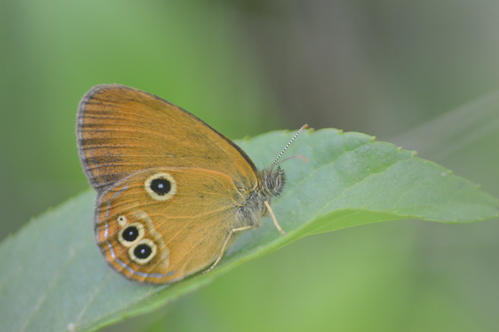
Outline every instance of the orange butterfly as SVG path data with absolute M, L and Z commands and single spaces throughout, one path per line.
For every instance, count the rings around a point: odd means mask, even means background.
M 190 113 L 156 96 L 123 85 L 100 85 L 91 89 L 80 102 L 77 119 L 77 140 L 80 159 L 90 183 L 98 193 L 94 218 L 96 241 L 108 263 L 117 271 L 128 278 L 141 282 L 156 283 L 172 283 L 211 266 L 210 270 L 217 264 L 225 251 L 242 231 L 257 228 L 261 225 L 263 216 L 270 210 L 278 230 L 282 231 L 271 211 L 269 201 L 281 193 L 285 183 L 285 173 L 275 162 L 268 170 L 258 171 L 246 153 L 229 139 Z

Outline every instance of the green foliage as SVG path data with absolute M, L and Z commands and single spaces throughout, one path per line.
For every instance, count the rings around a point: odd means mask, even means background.
M 499 74 L 497 39 L 499 2 L 371 2 L 313 2 L 266 2 L 210 1 L 134 1 L 126 0 L 54 2 L 55 1 L 0 1 L 0 242 L 0 331 L 9 330 L 13 323 L 52 332 L 92 310 L 88 297 L 115 309 L 114 318 L 122 322 L 104 329 L 108 331 L 144 331 L 381 331 L 496 332 L 499 325 L 497 276 L 499 272 L 498 220 L 466 224 L 449 224 L 412 220 L 370 224 L 307 237 L 270 254 L 220 274 L 241 247 L 252 243 L 252 234 L 265 235 L 264 229 L 281 241 L 292 241 L 293 232 L 282 238 L 268 220 L 263 229 L 242 236 L 210 280 L 196 277 L 193 288 L 206 281 L 211 284 L 147 314 L 128 319 L 120 300 L 144 286 L 128 282 L 108 269 L 93 242 L 91 220 L 93 194 L 83 196 L 61 208 L 39 218 L 19 232 L 22 223 L 88 188 L 77 157 L 74 133 L 75 112 L 79 99 L 93 84 L 120 83 L 154 93 L 190 111 L 230 138 L 254 135 L 276 128 L 296 128 L 306 123 L 316 128 L 331 126 L 370 133 L 438 163 L 483 186 L 483 190 L 499 197 L 499 148 L 499 93 L 467 103 L 498 88 Z M 241 142 L 260 166 L 268 166 L 282 146 L 253 147 Z M 389 218 L 387 212 L 356 211 L 358 220 L 373 221 Z M 283 164 L 289 175 L 311 167 L 311 158 L 306 164 L 294 159 Z M 66 273 L 76 269 L 80 279 L 58 272 L 59 255 L 71 253 Z M 290 232 L 293 223 L 277 199 L 273 205 L 281 222 Z M 82 240 L 95 255 L 90 261 L 70 244 Z M 53 237 L 50 220 L 57 215 L 65 221 Z M 54 269 L 52 288 L 39 282 L 49 269 Z M 346 217 L 323 228 L 330 229 L 355 224 Z M 154 294 L 145 301 L 141 311 L 161 304 Z M 96 284 L 107 291 L 107 305 L 90 286 Z M 98 283 L 103 273 L 108 273 L 113 283 Z M 79 219 L 83 228 L 64 233 L 63 229 L 76 226 Z M 26 317 L 41 316 L 47 314 L 43 323 Z M 124 294 L 115 284 L 130 288 Z M 86 294 L 80 282 L 90 284 Z M 56 240 L 39 243 L 44 236 Z M 18 264 L 26 267 L 16 275 Z M 380 199 L 376 189 L 371 199 Z M 71 286 L 58 289 L 60 282 Z M 310 220 L 322 211 L 309 214 Z M 78 269 L 69 265 L 79 261 Z
M 416 157 L 413 153 L 399 149 L 387 143 L 373 141 L 372 137 L 357 133 L 344 133 L 331 129 L 303 133 L 289 149 L 289 155 L 299 154 L 307 158 L 306 163 L 297 158 L 283 163 L 288 176 L 288 182 L 283 194 L 273 202 L 273 208 L 281 224 L 288 234 L 282 237 L 268 219 L 260 229 L 244 233 L 229 250 L 219 266 L 209 273 L 195 275 L 175 284 L 164 286 L 144 285 L 129 281 L 112 271 L 105 263 L 94 243 L 92 225 L 93 193 L 87 192 L 32 221 L 17 234 L 6 239 L 0 245 L 0 321 L 4 330 L 11 331 L 58 331 L 69 330 L 88 331 L 132 315 L 148 311 L 202 286 L 239 265 L 271 252 L 305 236 L 373 222 L 413 218 L 445 222 L 470 222 L 498 217 L 498 204 L 496 199 L 478 189 L 476 185 L 436 164 Z M 275 132 L 238 142 L 258 165 L 268 165 L 293 134 L 286 132 Z

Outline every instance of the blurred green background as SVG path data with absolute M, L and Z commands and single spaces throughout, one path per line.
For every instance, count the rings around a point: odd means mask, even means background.
M 17 231 L 29 219 L 89 188 L 78 162 L 74 131 L 77 102 L 91 86 L 102 83 L 120 83 L 154 93 L 190 111 L 233 139 L 277 129 L 296 129 L 305 123 L 315 128 L 333 127 L 363 132 L 420 152 L 420 156 L 436 161 L 483 186 L 489 193 L 499 196 L 498 170 L 499 106 L 493 97 L 488 109 L 462 106 L 499 88 L 499 2 L 495 1 L 312 1 L 187 0 L 181 1 L 80 0 L 68 1 L 0 1 L 0 240 Z M 499 228 L 495 220 L 467 225 L 448 225 L 416 221 L 403 221 L 369 225 L 306 238 L 271 255 L 242 266 L 204 288 L 151 313 L 108 327 L 109 331 L 497 331 L 499 300 Z M 478 118 L 476 126 L 466 125 Z

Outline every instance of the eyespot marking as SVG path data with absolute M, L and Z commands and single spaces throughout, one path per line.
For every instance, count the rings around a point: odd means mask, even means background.
M 126 247 L 130 247 L 134 245 L 142 239 L 145 233 L 144 227 L 141 223 L 135 222 L 121 229 L 118 234 L 118 239 L 121 244 Z
M 156 200 L 163 201 L 167 200 L 173 197 L 176 193 L 176 182 L 170 174 L 166 173 L 158 173 L 149 177 L 145 182 L 145 187 L 146 191 L 152 198 Z
M 113 261 L 123 268 L 127 270 L 130 274 L 139 276 L 147 278 L 151 278 L 160 279 L 169 277 L 177 273 L 177 271 L 172 271 L 164 274 L 158 273 L 147 273 L 135 270 L 116 256 L 113 246 L 109 240 L 104 240 L 101 249 L 103 253 L 108 252 L 111 257 L 110 262 Z M 168 260 L 169 253 L 169 249 L 166 247 L 164 247 L 162 257 L 163 261 L 164 259 Z M 108 224 L 109 223 L 105 222 L 105 227 L 106 233 L 108 228 Z M 107 250 L 105 248 L 107 245 Z
M 131 260 L 140 265 L 146 264 L 154 258 L 157 252 L 157 248 L 155 243 L 149 239 L 143 239 L 138 241 L 135 245 L 129 248 L 128 253 Z
M 119 225 L 123 227 L 127 224 L 127 220 L 126 216 L 122 215 L 121 215 L 116 219 Z

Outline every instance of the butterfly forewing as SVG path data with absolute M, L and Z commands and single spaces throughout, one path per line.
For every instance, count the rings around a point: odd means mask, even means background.
M 88 178 L 96 190 L 100 191 L 131 174 L 144 169 L 159 167 L 197 167 L 203 169 L 218 171 L 228 175 L 243 187 L 252 188 L 256 182 L 256 169 L 249 157 L 239 148 L 228 139 L 191 114 L 156 96 L 131 88 L 119 85 L 100 85 L 92 89 L 85 95 L 80 103 L 77 124 L 78 145 L 81 161 Z

